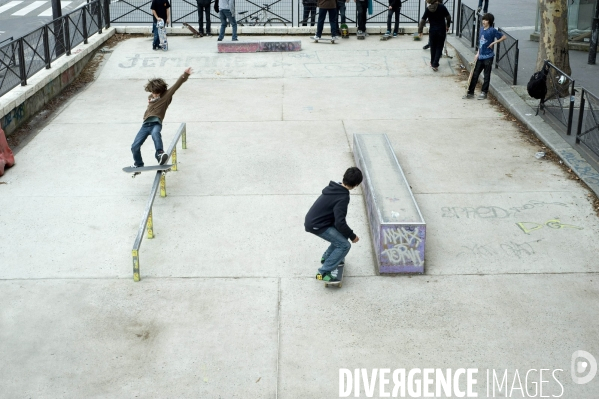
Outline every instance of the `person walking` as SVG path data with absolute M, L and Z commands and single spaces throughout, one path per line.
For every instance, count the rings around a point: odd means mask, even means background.
M 198 9 L 198 27 L 199 25 L 198 32 L 202 35 L 204 35 L 203 19 L 204 13 L 206 17 L 206 35 L 212 36 L 211 31 L 210 9 L 210 5 L 211 1 L 209 0 L 196 0 L 197 5 Z
M 315 40 L 320 40 L 324 27 L 324 22 L 328 13 L 328 15 L 332 37 L 335 40 L 340 38 L 340 32 L 338 31 L 337 16 L 337 0 L 318 0 L 317 5 L 319 9 L 318 14 L 317 30 L 316 35 L 312 38 Z
M 428 19 L 430 26 L 429 30 L 430 46 L 431 59 L 430 66 L 434 71 L 438 71 L 439 63 L 442 53 L 447 33 L 449 31 L 451 23 L 451 15 L 445 6 L 437 2 L 437 0 L 427 0 L 427 7 L 419 23 L 418 32 L 421 39 L 424 26 Z
M 231 24 L 232 28 L 232 41 L 238 41 L 237 34 L 237 23 L 235 17 L 235 0 L 216 0 L 214 7 L 215 11 L 219 13 L 221 24 L 218 41 L 224 40 L 225 30 L 227 26 L 227 22 Z

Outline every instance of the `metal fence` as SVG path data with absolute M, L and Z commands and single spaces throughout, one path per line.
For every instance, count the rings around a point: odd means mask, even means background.
M 562 125 L 566 128 L 566 134 L 570 136 L 573 119 L 575 98 L 574 79 L 562 71 L 550 62 L 546 62 L 549 71 L 547 77 L 547 95 L 544 101 L 540 99 L 539 108 L 547 111 Z
M 476 11 L 465 5 L 463 3 L 461 6 L 460 15 L 457 33 L 459 37 L 463 37 L 467 40 L 470 45 L 470 47 L 474 47 L 476 27 Z
M 11 40 L 0 45 L 0 97 L 20 84 L 24 86 L 30 77 L 44 68 L 49 69 L 53 61 L 63 54 L 70 55 L 71 48 L 81 43 L 87 43 L 88 37 L 96 33 L 101 33 L 102 27 L 102 9 L 100 0 L 95 0 L 84 5 L 76 10 L 41 27 L 15 40 Z
M 500 28 L 498 29 L 506 38 L 506 40 L 497 44 L 496 55 L 496 68 L 501 68 L 508 76 L 512 78 L 512 84 L 517 86 L 518 69 L 519 55 L 518 40 L 514 38 Z
M 599 97 L 598 97 L 584 89 L 581 90 L 581 99 L 577 133 L 576 142 L 578 144 L 582 143 L 596 155 L 599 157 Z
M 244 25 L 273 26 L 301 26 L 305 23 L 312 25 L 311 17 L 305 16 L 305 9 L 301 0 L 272 0 L 268 3 L 254 0 L 236 0 L 237 21 Z M 151 0 L 110 0 L 110 7 L 111 23 L 139 23 L 148 24 L 152 22 L 151 5 Z M 198 22 L 197 3 L 193 0 L 172 0 L 171 5 L 171 17 L 172 23 L 189 23 L 194 24 Z M 400 17 L 400 24 L 414 24 L 418 23 L 424 11 L 424 0 L 402 0 L 402 7 Z M 373 14 L 367 16 L 367 24 L 379 25 L 386 24 L 389 4 L 387 0 L 373 0 Z M 355 2 L 351 1 L 346 4 L 346 23 L 357 25 L 356 7 Z M 454 21 L 456 12 L 455 7 L 455 0 L 443 0 Z M 211 21 L 220 21 L 211 4 Z M 452 24 L 452 34 L 454 29 Z

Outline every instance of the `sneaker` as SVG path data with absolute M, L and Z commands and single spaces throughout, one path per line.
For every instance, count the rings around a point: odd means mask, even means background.
M 223 39 L 219 37 L 217 40 L 218 41 L 222 41 Z
M 425 44 L 427 45 L 423 46 L 423 49 L 426 50 L 430 48 L 430 44 Z
M 483 7 L 478 7 L 477 9 L 477 13 L 481 13 L 480 12 L 482 8 Z
M 487 93 L 483 92 L 481 92 L 481 93 L 478 97 L 477 99 L 480 100 L 485 100 L 487 97 Z
M 315 35 L 316 36 L 311 37 L 312 40 L 320 40 L 321 38 L 320 37 Z
M 206 35 L 206 36 L 211 37 L 213 36 L 209 31 Z
M 338 267 L 340 266 L 344 266 L 344 261 L 341 261 L 338 266 Z M 321 264 L 324 264 L 325 260 L 325 258 L 321 258 Z
M 391 34 L 391 32 L 390 31 L 386 31 L 385 35 L 390 36 Z
M 238 41 L 238 39 L 236 38 L 234 39 L 231 40 L 233 41 Z
M 394 32 L 393 35 L 393 37 L 397 37 L 398 35 L 398 33 Z
M 369 33 L 365 32 L 364 33 L 364 34 L 366 37 L 369 36 Z
M 339 40 L 342 38 L 339 36 L 333 36 L 332 39 L 335 40 Z
M 363 34 L 364 32 L 360 30 L 358 30 L 357 33 L 359 35 Z
M 168 158 L 168 154 L 163 152 L 158 155 L 158 161 L 160 165 L 164 165 L 167 162 Z
M 461 98 L 463 99 L 472 99 L 474 98 L 474 94 L 468 93 Z

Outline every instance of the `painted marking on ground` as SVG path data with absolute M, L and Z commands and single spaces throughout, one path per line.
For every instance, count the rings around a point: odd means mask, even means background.
M 16 12 L 11 15 L 15 16 L 23 16 L 47 3 L 46 1 L 34 1 L 34 2 Z

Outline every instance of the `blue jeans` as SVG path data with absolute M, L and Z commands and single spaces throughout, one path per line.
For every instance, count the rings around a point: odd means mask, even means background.
M 221 23 L 220 31 L 218 39 L 221 40 L 224 38 L 225 31 L 227 24 L 227 19 L 232 27 L 232 40 L 237 40 L 237 24 L 235 18 L 229 9 L 221 9 L 219 12 Z
M 324 26 L 324 22 L 328 13 L 329 17 L 329 21 L 331 28 L 331 33 L 333 37 L 341 35 L 337 30 L 338 29 L 337 18 L 337 8 L 331 9 L 325 9 L 319 8 L 319 10 L 316 36 L 321 37 L 323 30 Z
M 346 5 L 345 1 L 337 1 L 337 7 L 339 11 L 340 22 L 341 24 L 345 24 L 346 22 Z
M 159 48 L 160 46 L 158 31 L 157 25 L 156 22 L 153 22 L 153 31 L 152 29 L 153 35 L 153 49 Z
M 484 0 L 484 8 L 483 5 L 483 0 L 479 0 L 478 8 L 483 8 L 483 12 L 486 13 L 488 12 L 488 6 L 489 0 Z
M 161 135 L 162 124 L 155 122 L 145 122 L 142 126 L 135 138 L 131 148 L 133 155 L 135 166 L 142 167 L 144 164 L 141 154 L 141 147 L 147 138 L 147 137 L 151 135 L 154 142 L 155 150 L 155 156 L 158 161 L 158 155 L 163 152 L 163 145 Z
M 321 238 L 331 243 L 331 244 L 322 256 L 325 260 L 321 267 L 317 270 L 323 275 L 332 271 L 337 268 L 340 262 L 344 261 L 345 257 L 351 248 L 351 244 L 348 239 L 341 234 L 336 228 L 331 226 L 322 233 L 318 235 Z

